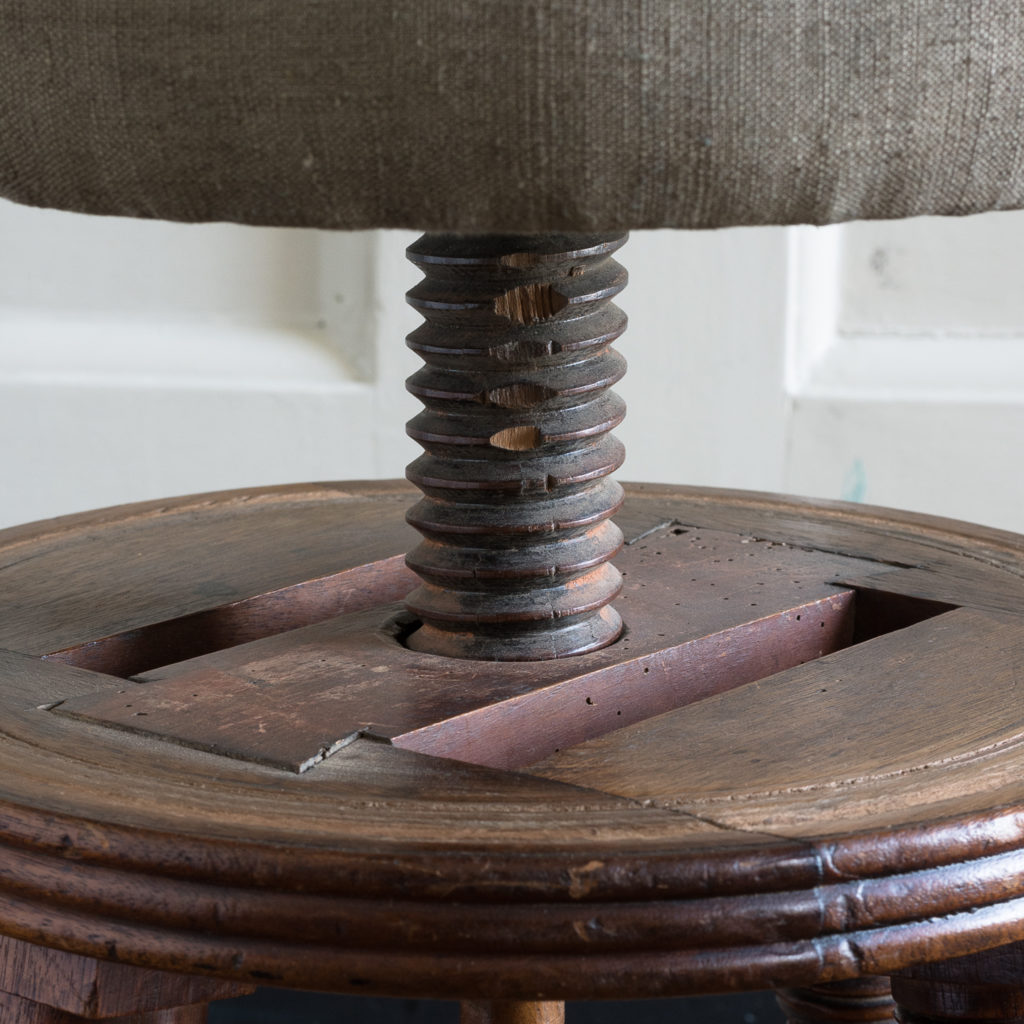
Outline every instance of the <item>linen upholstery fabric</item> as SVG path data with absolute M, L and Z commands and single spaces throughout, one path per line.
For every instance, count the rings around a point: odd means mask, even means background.
M 708 227 L 962 213 L 1024 206 L 1024 4 L 1018 0 L 0 0 L 0 195 L 23 202 L 89 212 L 182 220 L 347 228 L 390 226 L 463 231 L 605 230 L 642 227 Z

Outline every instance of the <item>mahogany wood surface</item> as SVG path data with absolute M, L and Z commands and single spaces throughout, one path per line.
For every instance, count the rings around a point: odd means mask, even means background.
M 906 1024 L 927 1024 L 946 1021 L 1024 1021 L 1024 943 L 1014 943 L 1003 947 L 939 963 L 921 965 L 898 972 L 892 979 L 892 990 L 898 1006 L 897 1018 Z
M 1024 938 L 1024 713 L 1015 697 L 1024 646 L 1024 540 L 1005 533 L 878 509 L 663 486 L 627 487 L 623 640 L 566 662 L 487 665 L 406 650 L 392 615 L 409 578 L 394 559 L 408 544 L 406 484 L 312 485 L 197 497 L 78 516 L 0 533 L 0 932 L 18 939 L 140 967 L 299 988 L 493 1001 L 646 996 L 764 987 L 804 988 L 968 954 Z M 236 703 L 243 725 L 281 696 L 265 732 L 315 737 L 333 701 L 349 731 L 304 770 L 262 754 L 243 736 L 221 747 L 196 735 L 228 735 Z M 164 641 L 187 615 L 214 626 L 168 661 Z M 425 718 L 414 718 L 405 674 L 432 697 Z M 108 702 L 151 701 L 144 716 L 117 720 Z M 171 715 L 158 688 L 197 684 Z M 663 614 L 664 630 L 632 621 L 632 604 Z M 371 633 L 386 660 L 348 658 Z M 336 588 L 308 584 L 356 572 Z M 466 739 L 486 719 L 487 743 Z M 308 606 L 269 596 L 310 594 Z M 774 593 L 763 609 L 753 590 Z
M 630 611 L 630 635 L 599 657 L 513 665 L 491 672 L 482 666 L 439 673 L 437 656 L 407 651 L 401 644 L 400 609 L 372 609 L 163 667 L 136 677 L 145 687 L 117 683 L 107 690 L 69 698 L 54 707 L 59 713 L 168 737 L 219 753 L 302 772 L 359 734 L 379 736 L 407 749 L 503 768 L 523 766 L 557 750 L 849 645 L 854 631 L 854 591 L 825 582 L 863 565 L 864 561 L 805 552 L 785 552 L 775 545 L 745 543 L 731 534 L 667 527 L 642 534 L 618 559 L 627 580 L 621 604 Z M 715 596 L 681 614 L 680 579 Z

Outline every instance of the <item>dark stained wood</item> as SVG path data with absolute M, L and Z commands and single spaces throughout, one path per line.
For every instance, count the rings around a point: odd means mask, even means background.
M 776 999 L 790 1024 L 858 1024 L 893 1020 L 895 1007 L 888 977 L 867 976 L 843 981 L 798 988 L 776 990 Z
M 604 648 L 621 634 L 622 620 L 610 603 L 620 591 L 621 577 L 609 562 L 624 541 L 620 530 L 608 520 L 622 503 L 622 488 L 606 479 L 623 463 L 624 449 L 609 433 L 624 419 L 625 405 L 608 389 L 625 373 L 625 361 L 609 346 L 625 330 L 626 316 L 609 301 L 626 286 L 626 271 L 609 257 L 625 242 L 625 235 L 461 236 L 427 234 L 410 246 L 406 254 L 426 276 L 407 296 L 426 321 L 407 342 L 428 364 L 409 379 L 408 388 L 426 408 L 409 423 L 408 432 L 425 450 L 406 474 L 424 492 L 408 519 L 425 537 L 408 559 L 423 583 L 407 598 L 407 607 L 423 624 L 407 638 L 411 649 L 452 657 L 500 661 L 560 658 Z
M 184 657 L 191 658 L 296 629 L 388 601 L 400 600 L 415 582 L 401 554 L 395 556 L 315 579 L 302 581 L 286 587 L 182 617 L 155 623 L 44 655 L 46 659 L 127 679 Z
M 543 1002 L 503 1001 L 462 1002 L 460 1014 L 460 1024 L 564 1024 L 565 1016 L 564 1002 L 557 1001 Z
M 814 499 L 798 499 L 772 494 L 650 484 L 633 484 L 630 493 L 644 499 L 651 514 L 675 518 L 682 526 L 715 524 L 717 528 L 752 535 L 761 539 L 866 558 L 908 571 L 908 579 L 915 580 L 915 595 L 953 604 L 1013 612 L 1024 605 L 1024 572 L 1021 568 L 1024 540 L 1021 535 L 953 520 L 871 506 Z M 927 579 L 931 585 L 917 588 Z
M 909 1024 L 926 1024 L 949 1021 L 1024 1021 L 1024 943 L 1016 943 L 961 958 L 916 966 L 896 973 L 892 979 L 892 991 L 898 1005 L 898 1019 Z
M 623 533 L 625 545 L 629 546 L 656 532 L 676 527 L 679 525 L 671 518 L 656 509 L 652 511 L 643 504 L 631 502 L 627 500 L 616 514 L 615 523 Z
M 170 509 L 114 512 L 0 535 L 9 569 L 0 571 L 0 588 L 10 616 L 0 622 L 9 650 L 0 654 L 0 931 L 21 940 L 158 970 L 335 991 L 541 1001 L 768 987 L 806 988 L 955 957 L 1024 938 L 1024 760 L 1015 694 L 1023 617 L 998 595 L 1014 594 L 1024 571 L 1024 543 L 1002 534 L 882 511 L 663 487 L 633 490 L 623 518 L 633 537 L 621 601 L 635 658 L 643 625 L 632 626 L 631 602 L 663 605 L 672 629 L 640 664 L 655 672 L 663 649 L 757 621 L 728 611 L 766 571 L 788 581 L 790 606 L 844 596 L 852 579 L 855 646 L 710 696 L 558 754 L 561 765 L 608 742 L 609 756 L 572 780 L 486 767 L 399 748 L 385 738 L 360 737 L 301 775 L 42 710 L 55 702 L 160 686 L 161 667 L 143 684 L 40 658 L 46 653 L 253 598 L 397 554 L 365 555 L 367 538 L 386 547 L 399 533 L 403 489 L 374 483 L 191 500 Z M 379 631 L 380 621 L 366 610 L 202 657 L 210 670 L 268 646 L 286 673 L 311 634 L 344 666 L 328 639 L 347 620 Z M 918 592 L 910 608 L 893 603 L 886 580 L 908 566 L 964 583 Z M 637 728 L 658 736 L 667 717 L 679 725 L 654 759 L 641 749 L 631 764 L 610 752 Z M 407 652 L 425 660 L 417 684 L 440 691 L 469 663 Z M 581 685 L 621 657 L 615 646 L 574 659 Z M 475 678 L 482 689 L 543 665 L 488 664 Z M 645 788 L 616 791 L 641 761 L 650 767 Z M 190 515 L 200 523 L 195 553 L 183 540 Z M 676 577 L 656 569 L 675 543 Z M 55 597 L 30 568 L 67 585 Z M 234 536 L 246 557 L 234 560 L 220 548 Z M 189 565 L 161 568 L 161 559 L 184 554 Z M 665 668 L 664 685 L 678 693 L 681 681 Z M 392 706 L 409 705 L 394 686 Z
M 416 535 L 403 521 L 412 491 L 407 485 L 374 481 L 368 484 L 304 485 L 196 496 L 134 506 L 127 515 L 103 511 L 0 532 L 0 647 L 42 656 L 204 612 L 405 553 Z M 339 530 L 339 520 L 350 524 L 349 530 Z
M 684 810 L 736 827 L 751 827 L 795 835 L 813 835 L 864 827 L 902 815 L 913 821 L 928 806 L 969 791 L 980 797 L 994 786 L 1002 754 L 1016 760 L 1024 746 L 1024 709 L 1005 695 L 1013 692 L 1024 657 L 1024 630 L 1020 620 L 961 608 L 788 671 L 760 683 L 734 690 L 556 754 L 530 769 L 540 776 L 578 783 Z M 736 731 L 738 721 L 757 721 L 757 730 Z
M 174 974 L 103 961 L 31 944 L 0 935 L 0 992 L 30 1004 L 19 1009 L 12 1001 L 7 1011 L 15 1017 L 47 1008 L 73 1018 L 106 1019 L 169 1009 L 247 994 L 253 986 Z
M 306 580 L 282 588 L 202 611 L 97 639 L 45 655 L 47 659 L 124 678 L 143 673 L 161 666 L 320 622 L 328 618 L 403 598 L 415 584 L 416 577 L 405 565 L 405 555 L 398 554 L 323 577 Z M 652 519 L 641 507 L 619 521 L 627 545 L 671 523 L 659 516 Z M 232 548 L 237 542 L 228 536 L 222 543 Z
M 89 1020 L 103 1019 L 106 1024 L 205 1024 L 208 1015 L 206 1003 L 115 1017 L 98 1018 L 73 1014 L 4 993 L 0 993 L 0 1018 L 6 1024 L 83 1024 Z
M 84 859 L 106 861 L 117 845 L 123 867 L 157 853 L 169 870 L 189 872 L 198 862 L 207 863 L 219 882 L 249 881 L 256 868 L 233 849 L 239 843 L 306 842 L 332 862 L 334 847 L 377 850 L 381 827 L 412 835 L 445 813 L 445 841 L 491 844 L 508 813 L 530 832 L 537 812 L 546 807 L 560 823 L 560 838 L 617 833 L 649 842 L 660 835 L 671 845 L 686 844 L 691 836 L 705 844 L 718 828 L 681 814 L 653 814 L 630 801 L 549 781 L 416 754 L 370 738 L 355 742 L 303 777 L 72 721 L 39 711 L 30 701 L 38 692 L 85 693 L 106 677 L 0 651 L 0 676 L 5 684 L 0 700 L 0 778 L 8 803 L 0 805 L 1 834 L 15 846 L 38 846 L 63 859 L 72 848 L 76 872 Z M 215 850 L 193 844 L 179 831 L 170 847 L 163 846 L 168 819 L 198 817 Z M 359 877 L 359 895 L 382 897 L 407 868 L 396 860 L 392 870 L 376 864 L 374 877 Z M 316 856 L 308 850 L 302 863 L 276 858 L 272 875 L 288 884 L 303 885 Z M 812 868 L 782 842 L 780 857 L 801 877 Z M 345 875 L 336 880 L 344 892 L 362 861 L 334 852 L 343 858 Z M 113 804 L 116 808 L 109 831 L 90 824 Z M 438 884 L 445 895 L 457 890 L 454 873 Z M 132 765 L 140 775 L 133 786 L 125 786 L 124 773 Z M 52 752 L 49 758 L 31 756 L 37 746 Z M 539 879 L 531 876 L 524 887 L 536 892 Z M 57 817 L 46 816 L 38 807 L 48 807 Z M 288 815 L 278 813 L 284 801 Z
M 411 651 L 399 642 L 400 630 L 378 628 L 388 616 L 387 608 L 350 616 L 143 674 L 144 687 L 128 685 L 63 701 L 55 709 L 58 713 L 150 733 L 220 753 L 300 771 L 310 769 L 361 732 L 382 737 L 408 749 L 498 767 L 517 767 L 573 744 L 837 650 L 851 642 L 855 613 L 852 594 L 825 581 L 864 562 L 784 549 L 713 531 L 686 532 L 670 526 L 627 547 L 620 558 L 625 584 L 620 604 L 629 617 L 630 633 L 622 642 L 601 652 L 564 661 L 509 666 L 498 673 L 481 673 L 479 665 Z M 680 584 L 715 596 L 688 609 Z

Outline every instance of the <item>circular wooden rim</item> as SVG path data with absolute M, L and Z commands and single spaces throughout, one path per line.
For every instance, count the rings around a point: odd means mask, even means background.
M 757 842 L 739 832 L 699 842 L 654 830 L 641 835 L 600 798 L 511 805 L 501 798 L 453 801 L 440 825 L 435 810 L 397 799 L 377 806 L 351 799 L 329 779 L 314 781 L 89 726 L 11 705 L 5 694 L 0 752 L 0 931 L 30 941 L 140 965 L 307 988 L 449 997 L 588 998 L 669 994 L 834 980 L 975 951 L 1024 937 L 1024 784 L 993 792 L 990 805 L 871 832 Z M 954 522 L 857 506 L 729 492 L 648 486 L 629 489 L 641 499 L 684 499 L 709 510 L 755 511 L 769 534 L 798 522 L 854 529 L 866 547 L 882 536 L 979 562 L 1015 581 L 1024 576 L 1024 540 L 1013 535 Z M 239 501 L 243 491 L 70 517 L 0 534 L 0 545 L 18 545 L 22 557 L 44 538 L 112 527 L 129 519 Z M 269 500 L 343 500 L 406 494 L 404 485 L 346 485 L 258 491 Z M 40 663 L 22 655 L 25 672 Z M 89 749 L 69 747 L 86 735 Z

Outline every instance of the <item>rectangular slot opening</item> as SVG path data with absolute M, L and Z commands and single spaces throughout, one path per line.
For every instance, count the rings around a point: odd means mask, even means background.
M 325 621 L 330 618 L 401 600 L 416 582 L 416 577 L 405 566 L 405 555 L 398 555 L 336 573 L 325 575 L 225 605 L 129 630 L 44 655 L 43 659 L 126 679 L 168 665 Z
M 61 714 L 291 771 L 305 771 L 354 734 L 376 737 L 413 751 L 499 768 L 520 768 L 588 740 L 914 625 L 955 608 L 952 604 L 900 594 L 891 569 L 873 562 L 720 532 L 661 526 L 622 553 L 620 563 L 628 584 L 618 603 L 629 628 L 619 643 L 589 655 L 555 661 L 488 663 L 439 658 L 407 649 L 384 626 L 389 606 L 402 599 L 415 582 L 401 555 L 53 653 L 47 658 L 113 676 L 109 690 L 68 699 L 52 709 Z M 123 678 L 140 683 L 128 693 L 116 683 Z
M 659 650 L 627 663 L 612 666 L 389 738 L 396 745 L 419 752 L 497 768 L 518 769 L 557 752 L 636 723 L 796 667 L 954 610 L 955 605 L 853 586 L 822 600 L 796 607 L 787 612 Z

